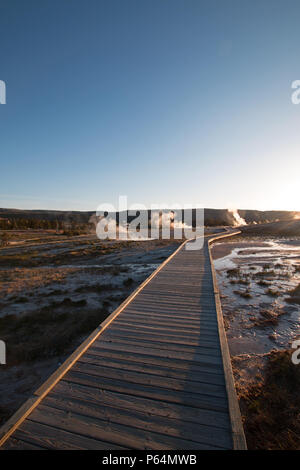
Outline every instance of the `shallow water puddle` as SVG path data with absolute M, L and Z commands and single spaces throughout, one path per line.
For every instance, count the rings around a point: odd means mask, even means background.
M 230 350 L 232 355 L 246 354 L 247 355 L 267 353 L 274 349 L 288 348 L 292 341 L 299 337 L 300 328 L 300 305 L 290 298 L 290 291 L 300 284 L 300 241 L 295 239 L 273 240 L 262 239 L 253 241 L 222 243 L 216 244 L 213 248 L 214 263 L 216 268 L 221 297 L 224 318 Z

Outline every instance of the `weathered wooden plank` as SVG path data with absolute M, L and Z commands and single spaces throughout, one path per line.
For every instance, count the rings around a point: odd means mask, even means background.
M 199 320 L 200 318 L 215 319 L 216 311 L 213 310 L 213 307 L 208 305 L 201 307 L 197 304 L 201 302 L 200 298 L 194 305 L 195 306 L 187 306 L 185 302 L 177 303 L 176 307 L 172 308 L 173 307 L 167 308 L 166 306 L 157 304 L 157 305 L 150 305 L 152 302 L 150 299 L 148 300 L 145 299 L 142 304 L 137 305 L 133 305 L 131 309 L 128 309 L 128 313 L 139 313 L 147 315 L 152 313 L 154 314 L 170 316 L 174 315 L 175 319 L 177 317 L 183 316 L 183 319 Z M 152 306 L 148 309 L 147 307 Z
M 51 421 L 51 425 L 39 423 L 31 420 L 31 415 L 29 419 L 24 422 L 16 432 L 15 435 L 17 438 L 29 441 L 35 446 L 41 446 L 46 449 L 57 450 L 121 450 L 125 448 L 115 443 L 106 442 L 101 439 L 95 439 L 81 435 L 78 428 L 77 432 L 70 432 L 59 428 L 55 426 L 55 422 Z M 51 408 L 49 411 L 52 412 Z
M 115 327 L 107 331 L 104 336 L 108 338 L 122 337 L 129 338 L 133 338 L 151 341 L 165 342 L 174 344 L 192 346 L 198 346 L 200 343 L 203 347 L 216 349 L 220 349 L 220 345 L 217 337 L 210 338 L 205 335 L 200 335 L 200 337 L 191 337 L 187 335 L 173 334 L 165 334 L 157 332 L 149 331 L 132 330 L 131 328 L 119 328 Z
M 15 437 L 11 437 L 6 443 L 4 447 L 1 448 L 1 450 L 45 450 L 45 448 L 34 444 L 33 442 L 27 442 Z
M 214 339 L 218 338 L 218 331 L 216 330 L 207 329 L 206 327 L 201 328 L 198 332 L 193 331 L 189 330 L 182 330 L 170 327 L 170 328 L 162 326 L 158 327 L 147 325 L 125 322 L 116 322 L 116 327 L 127 329 L 134 331 L 142 331 L 152 333 L 150 332 L 165 334 L 163 333 L 168 333 L 172 335 L 176 335 L 180 336 L 189 337 L 196 339 L 196 338 L 200 338 L 200 335 L 204 335 L 208 338 Z
M 196 288 L 192 290 L 188 289 L 184 286 L 180 289 L 180 284 L 174 285 L 173 289 L 167 286 L 162 287 L 160 282 L 156 289 L 154 284 L 151 285 L 151 292 L 149 289 L 144 291 L 139 300 L 140 301 L 147 299 L 147 301 L 152 300 L 152 298 L 156 298 L 157 301 L 159 297 L 160 298 L 167 298 L 169 297 L 180 302 L 182 301 L 183 296 L 191 299 L 194 304 L 196 298 L 200 298 L 207 303 L 212 306 L 213 304 L 213 293 L 204 293 L 205 286 L 200 285 Z M 207 284 L 207 288 L 211 288 L 211 283 Z
M 172 403 L 177 403 L 183 405 L 203 408 L 204 409 L 224 412 L 228 412 L 227 399 L 220 397 L 216 398 L 206 394 L 197 394 L 181 391 L 175 391 L 168 389 L 164 389 L 154 386 L 137 384 L 133 387 L 132 383 L 125 381 L 94 376 L 71 369 L 65 377 L 64 380 L 66 381 L 112 391 L 134 395 L 147 398 L 155 399 Z
M 155 415 L 177 419 L 182 418 L 187 422 L 191 422 L 195 424 L 201 424 L 208 425 L 223 429 L 230 430 L 230 423 L 228 413 L 219 411 L 209 410 L 156 400 L 143 397 L 134 396 L 129 394 L 116 392 L 78 384 L 62 380 L 51 393 L 51 396 L 63 396 L 67 398 L 75 397 L 100 406 L 101 404 L 128 409 L 133 413 L 139 411 Z
M 172 322 L 172 326 L 177 328 L 182 331 L 186 329 L 198 330 L 204 326 L 213 329 L 218 330 L 218 325 L 216 319 L 207 318 L 203 318 L 193 321 L 186 319 L 179 320 L 174 316 L 172 320 L 170 316 L 166 318 L 163 314 L 159 315 L 151 315 L 131 314 L 127 313 L 122 316 L 122 320 L 126 322 L 134 322 L 137 324 L 151 324 L 155 326 L 169 326 Z
M 185 352 L 180 352 L 164 350 L 160 350 L 156 348 L 150 347 L 139 347 L 134 344 L 130 345 L 124 345 L 98 341 L 94 344 L 93 349 L 102 349 L 102 347 L 109 350 L 121 351 L 126 352 L 138 354 L 149 355 L 153 356 L 158 357 L 166 358 L 175 363 L 179 360 L 184 361 L 190 363 L 190 367 L 192 367 L 192 363 L 203 364 L 209 364 L 213 368 L 218 368 L 222 367 L 222 360 L 221 356 L 216 356 L 212 354 L 189 353 Z
M 176 390 L 190 393 L 201 394 L 207 394 L 216 397 L 222 397 L 226 398 L 226 392 L 224 386 L 202 382 L 196 382 L 190 381 L 188 377 L 183 380 L 172 378 L 168 378 L 167 381 L 162 377 L 144 372 L 144 373 L 133 371 L 125 371 L 121 369 L 116 369 L 94 364 L 78 362 L 72 370 L 81 372 L 85 374 L 112 379 L 121 380 L 129 383 L 155 386 L 169 390 Z
M 105 361 L 105 358 L 109 358 L 125 360 L 127 359 L 133 362 L 142 363 L 164 367 L 173 369 L 178 370 L 191 371 L 191 370 L 199 373 L 206 372 L 215 375 L 219 375 L 223 376 L 223 368 L 213 368 L 208 364 L 202 364 L 200 365 L 196 363 L 190 364 L 189 362 L 182 360 L 178 360 L 174 361 L 164 357 L 158 357 L 150 355 L 130 353 L 128 352 L 109 349 L 105 349 L 103 348 L 90 348 L 88 352 L 94 356 L 98 356 L 100 360 Z
M 179 346 L 179 350 L 181 345 L 190 348 L 196 347 L 219 350 L 221 349 L 216 337 L 214 340 L 209 340 L 205 338 L 201 338 L 201 342 L 200 343 L 199 338 L 193 339 L 186 338 L 186 336 L 182 337 L 177 335 L 173 336 L 166 335 L 153 333 L 136 331 L 128 330 L 114 328 L 113 330 L 109 330 L 101 336 L 101 341 L 112 340 L 112 341 L 120 339 L 131 339 L 139 341 L 144 341 L 156 344 L 156 343 L 161 344 L 168 343 L 166 344 L 174 347 Z
M 177 322 L 181 322 L 198 323 L 202 320 L 202 315 L 204 315 L 204 318 L 213 322 L 216 322 L 216 311 L 201 311 L 201 309 L 195 309 L 195 313 L 191 313 L 191 311 L 186 308 L 186 310 L 181 308 L 176 312 L 175 309 L 168 310 L 164 308 L 160 307 L 159 312 L 157 312 L 157 308 L 153 307 L 148 309 L 146 307 L 142 308 L 134 308 L 126 309 L 126 315 L 135 316 L 145 317 L 150 318 L 156 318 L 168 320 L 173 320 Z
M 148 337 L 165 338 L 169 338 L 179 343 L 181 341 L 189 342 L 189 344 L 199 344 L 203 341 L 211 343 L 209 344 L 219 345 L 219 339 L 218 335 L 210 335 L 205 332 L 201 330 L 199 335 L 192 335 L 185 333 L 175 332 L 171 332 L 167 329 L 163 330 L 152 330 L 148 328 L 144 329 L 142 326 L 138 328 L 132 328 L 128 326 L 123 325 L 121 326 L 115 325 L 113 330 L 110 330 L 110 334 L 119 331 L 124 332 L 124 334 L 142 334 Z
M 188 370 L 177 369 L 150 364 L 146 364 L 143 362 L 132 362 L 127 359 L 123 360 L 119 358 L 115 359 L 106 356 L 104 361 L 100 362 L 99 356 L 94 356 L 88 353 L 82 356 L 78 362 L 98 365 L 102 363 L 107 367 L 131 371 L 146 373 L 161 376 L 167 379 L 168 377 L 175 378 L 182 380 L 188 379 L 194 382 L 202 382 L 225 386 L 224 377 L 220 374 L 213 374 L 201 371 L 200 373 L 193 369 L 192 373 Z
M 208 334 L 215 335 L 218 331 L 217 325 L 215 324 L 206 323 L 205 320 L 201 323 L 195 326 L 186 324 L 180 325 L 173 323 L 172 324 L 161 321 L 156 321 L 152 319 L 147 320 L 147 319 L 141 321 L 137 318 L 133 319 L 124 318 L 116 320 L 116 326 L 124 325 L 137 328 L 141 327 L 146 328 L 162 330 L 168 330 L 171 332 L 177 332 L 183 334 L 185 333 L 193 335 L 198 335 L 200 331 L 206 331 Z
M 221 353 L 220 348 L 216 347 L 215 348 L 202 346 L 203 345 L 182 345 L 174 343 L 166 342 L 162 342 L 158 341 L 153 338 L 152 340 L 148 337 L 147 339 L 143 338 L 138 338 L 136 337 L 133 339 L 127 336 L 120 337 L 114 336 L 104 335 L 101 339 L 101 343 L 105 343 L 105 342 L 122 345 L 133 345 L 141 347 L 149 347 L 158 349 L 163 350 L 180 352 L 184 352 L 192 354 L 194 353 L 212 355 L 219 357 L 221 357 Z
M 74 435 L 80 433 L 80 435 L 118 445 L 131 449 L 158 449 L 165 450 L 177 448 L 192 449 L 214 449 L 217 447 L 207 444 L 199 444 L 180 438 L 176 438 L 162 434 L 155 433 L 125 425 L 117 424 L 103 420 L 66 411 L 40 404 L 34 411 L 30 417 L 29 421 L 40 423 L 73 433 Z
M 154 415 L 148 412 L 142 412 L 135 409 L 134 413 L 130 410 L 121 407 L 119 408 L 101 403 L 95 404 L 95 402 L 91 403 L 86 400 L 79 399 L 75 396 L 63 397 L 56 394 L 50 394 L 44 401 L 44 405 L 80 415 L 98 419 L 135 428 L 178 438 L 182 438 L 193 442 L 212 445 L 223 448 L 228 448 L 232 447 L 232 441 L 230 431 L 198 423 L 186 422 L 180 415 L 176 419 Z

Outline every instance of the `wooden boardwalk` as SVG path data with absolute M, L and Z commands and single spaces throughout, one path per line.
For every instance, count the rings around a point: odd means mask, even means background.
M 3 449 L 171 449 L 245 449 L 246 445 L 233 381 L 230 361 L 214 271 L 211 264 L 209 245 L 211 238 L 205 238 L 204 249 L 190 252 L 182 246 L 100 326 L 93 333 L 3 427 L 0 437 Z

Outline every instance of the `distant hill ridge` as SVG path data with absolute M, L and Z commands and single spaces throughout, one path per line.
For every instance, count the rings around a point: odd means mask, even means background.
M 239 217 L 244 220 L 246 224 L 265 223 L 284 221 L 291 221 L 300 218 L 300 212 L 290 211 L 271 211 L 243 210 L 233 211 L 226 209 L 217 209 L 205 208 L 204 213 L 205 225 L 209 226 L 224 225 L 238 225 Z M 20 219 L 35 220 L 58 221 L 64 223 L 87 224 L 92 216 L 95 216 L 95 211 L 68 211 L 46 210 L 33 210 L 11 209 L 0 208 L 0 219 L 16 220 Z M 148 211 L 148 217 L 150 217 L 150 211 Z M 236 217 L 238 211 L 238 218 Z M 133 219 L 134 217 L 129 218 Z

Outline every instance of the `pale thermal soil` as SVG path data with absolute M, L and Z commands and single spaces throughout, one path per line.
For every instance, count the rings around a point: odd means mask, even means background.
M 300 240 L 270 240 L 266 239 L 262 241 L 229 242 L 222 244 L 215 244 L 213 248 L 214 263 L 216 268 L 229 347 L 232 356 L 244 354 L 249 355 L 267 353 L 274 349 L 286 348 L 291 345 L 292 339 L 297 339 L 300 323 L 300 308 L 298 303 L 292 303 L 288 293 L 300 283 Z
M 25 400 L 63 361 L 83 340 L 102 321 L 146 278 L 177 248 L 179 242 L 161 241 L 129 242 L 101 242 L 94 237 L 82 239 L 74 238 L 59 240 L 57 244 L 36 236 L 36 241 L 30 239 L 30 246 L 16 245 L 0 250 L 0 338 L 7 343 L 7 365 L 0 365 L 0 424 L 6 420 Z
M 293 341 L 300 338 L 300 308 L 299 297 L 290 293 L 300 284 L 300 238 L 244 238 L 240 237 L 213 245 L 213 255 L 221 297 L 224 320 L 234 373 L 249 448 L 300 448 L 299 416 L 293 414 L 298 408 L 300 394 L 288 394 L 298 385 L 300 366 L 292 365 L 291 358 Z M 279 415 L 283 409 L 287 415 Z M 280 421 L 284 429 L 279 429 Z

